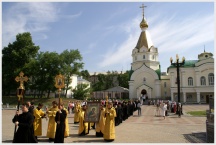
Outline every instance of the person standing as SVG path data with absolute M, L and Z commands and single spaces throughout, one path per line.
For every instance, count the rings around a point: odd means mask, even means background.
M 55 135 L 54 143 L 64 143 L 65 126 L 65 121 L 67 114 L 63 106 L 63 104 L 60 104 L 59 107 L 59 109 L 56 114 L 55 118 L 55 122 L 57 123 Z
M 162 113 L 165 120 L 165 115 L 166 117 L 165 113 L 167 109 L 167 106 L 164 102 L 162 105 Z
M 34 133 L 33 126 L 34 116 L 28 111 L 29 105 L 28 107 L 28 103 L 23 103 L 22 106 L 22 114 L 19 114 L 19 111 L 16 111 L 16 114 L 12 120 L 12 121 L 18 128 L 14 135 L 14 138 L 13 143 L 37 143 L 37 141 L 35 137 L 33 131 Z
M 105 124 L 105 110 L 102 104 L 100 106 L 100 117 L 99 122 L 96 123 L 96 130 L 95 128 L 96 133 L 96 137 L 103 137 Z
M 107 106 L 107 110 L 105 110 L 105 118 L 106 118 L 105 122 L 104 133 L 103 137 L 105 141 L 114 141 L 115 137 L 115 119 L 116 115 L 115 108 L 112 107 L 112 103 L 110 101 Z
M 63 110 L 64 109 L 66 113 L 65 124 L 65 130 L 64 137 L 68 137 L 69 135 L 69 127 L 68 118 L 68 114 L 69 114 L 67 109 L 63 106 Z
M 81 107 L 79 102 L 76 102 L 75 107 L 74 111 L 75 109 L 74 113 L 75 111 L 74 116 L 74 124 L 78 124 L 79 122 L 79 118 L 81 111 Z
M 79 120 L 79 124 L 78 135 L 81 136 L 89 134 L 88 133 L 88 122 L 84 122 L 85 115 L 86 109 L 86 105 L 84 105 L 83 104 L 82 109 L 80 112 Z
M 49 141 L 54 141 L 56 129 L 56 124 L 55 119 L 56 113 L 58 110 L 57 102 L 55 101 L 53 101 L 52 104 L 53 105 L 52 108 L 48 109 L 47 109 L 46 113 L 48 114 L 49 119 L 47 131 L 47 135 L 46 135 L 49 139 Z
M 41 136 L 42 134 L 42 117 L 43 119 L 46 115 L 42 110 L 43 105 L 44 104 L 40 103 L 39 102 L 38 107 L 35 108 L 33 112 L 34 116 L 34 120 L 33 124 L 34 128 L 34 133 L 36 140 L 37 138 L 37 136 Z
M 141 104 L 139 100 L 138 101 L 137 107 L 138 111 L 138 116 L 141 116 Z

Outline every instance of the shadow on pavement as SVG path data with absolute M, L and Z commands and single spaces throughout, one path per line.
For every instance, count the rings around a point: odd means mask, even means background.
M 183 135 L 185 138 L 187 140 L 191 143 L 206 143 L 206 133 L 204 132 L 195 132 L 197 133 L 187 134 L 183 134 Z
M 4 140 L 6 141 L 2 141 L 2 143 L 12 143 L 12 140 Z
M 101 139 L 89 140 L 84 140 L 80 141 L 82 140 L 77 141 L 73 141 L 73 143 L 97 143 L 95 142 L 100 143 L 104 143 L 104 139 L 102 137 Z

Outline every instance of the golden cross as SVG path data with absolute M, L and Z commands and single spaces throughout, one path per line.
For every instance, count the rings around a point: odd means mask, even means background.
M 143 18 L 144 16 L 144 7 L 146 7 L 148 6 L 144 6 L 144 4 L 141 5 L 143 6 L 139 7 L 143 9 Z
M 28 81 L 28 77 L 27 76 L 23 77 L 24 75 L 25 74 L 21 71 L 19 74 L 19 76 L 18 76 L 14 79 L 18 82 L 20 82 L 20 87 L 18 88 L 23 89 L 25 89 L 23 84 L 25 80 L 26 83 Z

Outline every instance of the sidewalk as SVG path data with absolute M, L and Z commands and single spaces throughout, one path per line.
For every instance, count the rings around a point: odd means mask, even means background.
M 163 117 L 155 117 L 154 115 L 156 107 L 146 105 L 142 105 L 142 115 L 138 117 L 138 111 L 134 112 L 134 115 L 130 117 L 125 121 L 121 124 L 119 126 L 115 127 L 115 131 L 116 137 L 113 143 L 195 143 L 204 143 L 205 139 L 204 138 L 206 130 L 205 122 L 207 117 L 194 117 L 186 114 L 185 112 L 191 111 L 204 110 L 208 110 L 208 105 L 184 105 L 184 114 L 180 118 L 176 115 L 173 114 L 163 119 Z M 70 131 L 70 136 L 65 139 L 65 143 L 105 143 L 103 138 L 99 138 L 95 137 L 95 130 L 91 129 L 88 135 L 83 137 L 78 136 L 78 124 L 73 124 L 73 114 L 68 115 Z M 13 115 L 15 114 L 15 110 L 2 110 L 2 143 L 11 143 L 13 136 L 14 129 L 14 125 L 12 122 Z M 42 122 L 43 124 L 43 136 L 39 138 L 39 143 L 49 143 L 46 137 L 47 127 L 48 122 L 44 118 Z

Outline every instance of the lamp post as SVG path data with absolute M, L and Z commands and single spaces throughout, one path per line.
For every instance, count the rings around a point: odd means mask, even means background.
M 182 62 L 179 61 L 179 58 L 177 53 L 176 56 L 176 61 L 174 64 L 173 61 L 172 56 L 170 59 L 171 65 L 177 68 L 177 84 L 178 92 L 177 90 L 178 96 L 178 105 L 181 101 L 180 100 L 180 80 L 179 71 L 179 67 L 183 66 L 185 62 L 185 57 L 182 58 Z M 179 114 L 181 114 L 180 112 Z M 178 114 L 178 111 L 177 112 Z

